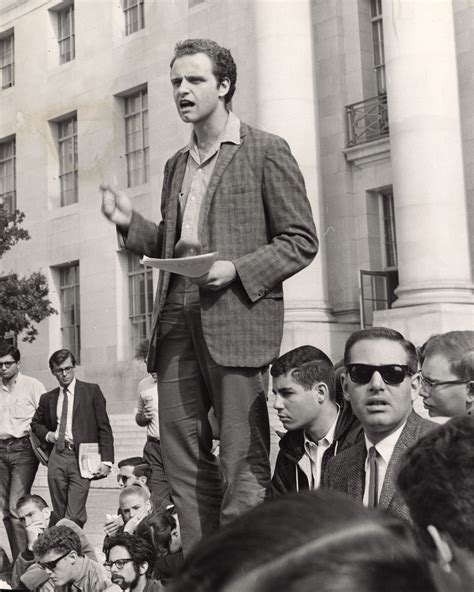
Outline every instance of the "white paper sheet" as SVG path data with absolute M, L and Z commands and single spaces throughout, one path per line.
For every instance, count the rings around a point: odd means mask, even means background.
M 188 277 L 198 277 L 208 272 L 217 258 L 218 254 L 217 252 L 213 252 L 200 255 L 180 258 L 166 259 L 150 258 L 145 255 L 141 261 L 142 264 L 151 266 L 155 268 Z

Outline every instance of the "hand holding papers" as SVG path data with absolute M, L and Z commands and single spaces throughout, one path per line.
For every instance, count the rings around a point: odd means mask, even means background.
M 166 259 L 162 259 L 150 258 L 145 255 L 141 261 L 142 264 L 151 266 L 161 270 L 189 277 L 199 277 L 205 274 L 209 271 L 216 260 L 218 255 L 217 251 L 200 255 L 180 258 Z
M 89 479 L 97 479 L 103 477 L 97 475 L 97 470 L 101 463 L 101 457 L 97 443 L 83 443 L 79 445 L 79 453 L 78 458 L 81 477 Z

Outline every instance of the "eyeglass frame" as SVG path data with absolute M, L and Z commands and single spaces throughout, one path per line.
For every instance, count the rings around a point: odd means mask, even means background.
M 40 562 L 38 561 L 36 562 L 39 567 L 44 570 L 49 569 L 47 570 L 54 571 L 58 564 L 60 560 L 65 558 L 66 556 L 70 554 L 72 550 L 70 548 L 69 550 L 59 557 L 53 560 L 46 562 Z
M 15 360 L 12 361 L 0 362 L 0 368 L 4 367 L 7 369 L 9 369 L 13 364 L 17 364 L 18 362 Z
M 404 381 L 407 376 L 411 377 L 417 374 L 408 365 L 400 364 L 389 364 L 377 365 L 361 363 L 351 363 L 344 366 L 351 380 L 355 384 L 364 385 L 369 384 L 372 379 L 375 372 L 378 371 L 384 383 L 392 386 L 396 386 L 400 385 Z M 359 382 L 353 379 L 351 372 L 352 368 L 356 366 L 361 366 L 368 367 L 373 369 L 372 373 L 369 379 L 365 382 Z M 397 367 L 403 370 L 404 374 L 403 378 L 398 382 L 386 381 L 383 375 L 383 371 L 382 369 L 387 367 Z
M 433 381 L 427 378 L 420 373 L 421 382 L 422 386 L 428 387 L 431 391 L 432 390 L 439 386 L 452 385 L 468 384 L 474 381 L 469 379 L 465 380 L 441 381 Z
M 65 368 L 57 368 L 52 371 L 53 374 L 55 375 L 59 375 L 68 374 L 73 370 L 75 369 L 75 366 L 69 366 Z
M 112 569 L 112 568 L 115 564 L 117 568 L 120 571 L 124 568 L 127 563 L 132 562 L 135 560 L 132 558 L 124 558 L 122 559 L 118 559 L 114 561 L 107 561 L 103 563 L 103 566 L 107 569 Z M 123 563 L 121 567 L 118 562 Z

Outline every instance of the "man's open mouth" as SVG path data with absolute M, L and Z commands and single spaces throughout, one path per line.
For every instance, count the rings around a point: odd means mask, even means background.
M 385 400 L 379 399 L 371 399 L 367 402 L 367 406 L 387 406 L 388 404 Z
M 195 103 L 189 100 L 183 99 L 184 100 L 180 100 L 179 103 L 180 108 L 188 108 L 193 107 Z

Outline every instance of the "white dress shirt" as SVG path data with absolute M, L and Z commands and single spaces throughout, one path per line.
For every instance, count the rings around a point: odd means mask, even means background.
M 67 388 L 68 396 L 68 404 L 66 424 L 65 438 L 67 442 L 73 442 L 72 427 L 72 421 L 74 400 L 74 396 L 76 383 L 76 379 L 74 378 Z M 63 387 L 61 386 L 58 388 L 60 389 L 59 394 L 57 405 L 57 412 L 58 424 L 55 433 L 55 439 L 57 440 L 59 436 L 60 419 L 61 417 L 64 399 Z
M 367 453 L 365 464 L 365 483 L 363 499 L 363 505 L 368 506 L 370 474 L 368 450 L 374 445 L 378 454 L 377 459 L 378 476 L 377 491 L 377 500 L 379 500 L 388 466 L 395 447 L 402 432 L 406 424 L 406 420 L 397 430 L 376 444 L 372 443 L 364 433 L 364 435 Z
M 0 380 L 0 439 L 15 438 L 21 438 L 29 433 L 31 420 L 38 406 L 41 395 L 47 391 L 41 382 L 35 378 L 23 375 L 19 372 L 14 380 L 8 387 Z

